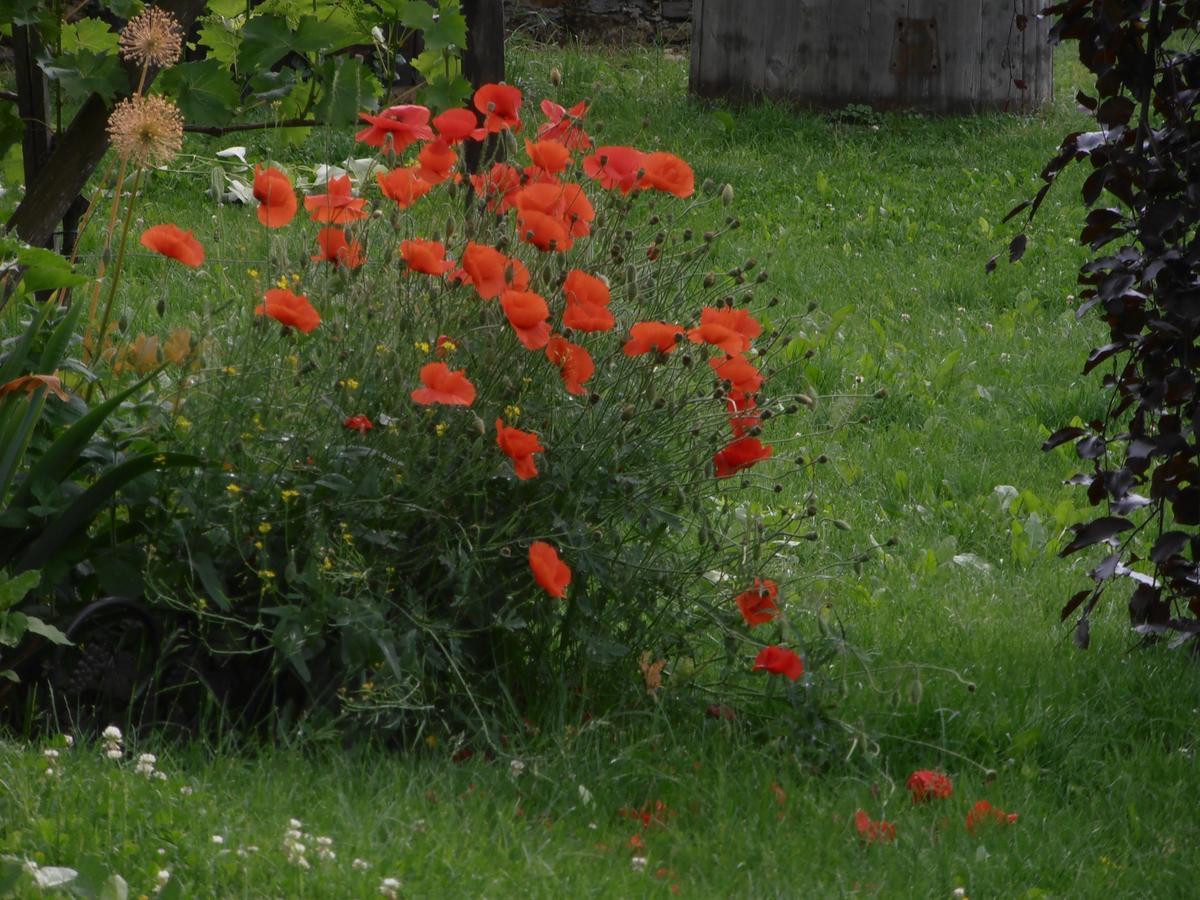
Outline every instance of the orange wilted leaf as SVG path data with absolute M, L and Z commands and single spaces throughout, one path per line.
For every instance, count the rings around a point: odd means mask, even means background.
M 36 374 L 23 376 L 8 382 L 0 386 L 0 399 L 12 393 L 23 390 L 30 396 L 40 387 L 45 386 L 48 393 L 54 393 L 61 401 L 69 402 L 69 397 L 64 390 L 60 379 L 56 376 Z

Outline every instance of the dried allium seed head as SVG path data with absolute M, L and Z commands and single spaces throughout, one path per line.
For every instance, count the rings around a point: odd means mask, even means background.
M 148 6 L 138 15 L 129 19 L 120 36 L 119 46 L 121 58 L 146 66 L 164 68 L 175 64 L 181 56 L 183 31 L 174 17 L 169 13 L 156 6 Z
M 181 149 L 183 133 L 183 119 L 177 107 L 169 100 L 156 96 L 135 95 L 122 101 L 113 109 L 108 121 L 108 137 L 119 155 L 137 165 L 162 165 L 170 162 Z

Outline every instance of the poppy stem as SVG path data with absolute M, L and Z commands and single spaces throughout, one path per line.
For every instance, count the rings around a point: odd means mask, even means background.
M 138 195 L 142 172 L 140 167 L 135 174 L 130 200 L 122 226 L 116 259 L 109 282 L 109 288 L 99 330 L 99 349 L 102 350 L 104 337 L 111 315 L 120 278 L 129 232 Z M 89 385 L 85 400 L 89 403 L 97 381 L 92 381 Z

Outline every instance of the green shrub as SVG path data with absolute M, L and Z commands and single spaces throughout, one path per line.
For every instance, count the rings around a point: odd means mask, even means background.
M 260 653 L 264 680 L 286 673 L 299 701 L 396 728 L 485 717 L 498 704 L 525 716 L 568 707 L 591 713 L 635 692 L 657 692 L 666 659 L 672 683 L 715 687 L 731 673 L 747 679 L 764 634 L 803 653 L 813 651 L 789 624 L 786 582 L 802 539 L 813 537 L 800 512 L 776 503 L 780 479 L 814 462 L 786 459 L 758 437 L 802 407 L 761 393 L 782 327 L 753 290 L 767 280 L 753 260 L 722 275 L 705 269 L 714 244 L 735 219 L 715 233 L 693 234 L 685 222 L 697 205 L 729 201 L 729 188 L 694 197 L 689 167 L 666 153 L 652 157 L 627 148 L 581 149 L 582 126 L 565 114 L 575 133 L 530 149 L 548 167 L 567 155 L 613 189 L 502 163 L 475 179 L 474 192 L 449 176 L 445 148 L 427 140 L 410 168 L 382 156 L 374 178 L 361 160 L 354 179 L 332 173 L 304 199 L 317 225 L 292 220 L 291 186 L 278 168 L 256 170 L 267 272 L 248 271 L 235 304 L 210 320 L 197 346 L 201 367 L 180 384 L 172 437 L 178 449 L 209 459 L 211 469 L 179 477 L 162 496 L 165 516 L 148 556 L 154 602 L 186 613 L 186 629 L 218 655 Z M 513 156 L 511 95 L 477 101 Z M 534 544 L 570 568 L 569 587 L 530 567 Z M 400 106 L 372 126 L 421 130 L 428 113 Z M 763 662 L 797 677 L 798 659 L 777 648 Z M 737 598 L 764 623 L 749 640 Z M 487 186 L 512 182 L 514 210 Z M 421 378 L 438 372 L 452 383 L 433 391 Z M 155 248 L 169 255 L 188 254 L 169 241 Z M 377 188 L 414 206 L 401 209 Z

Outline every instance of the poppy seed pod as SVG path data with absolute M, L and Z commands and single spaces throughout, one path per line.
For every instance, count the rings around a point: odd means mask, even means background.
M 851 527 L 849 523 L 843 520 L 837 519 L 831 521 L 834 527 L 842 531 L 850 531 Z
M 764 283 L 768 280 L 769 276 L 767 271 L 763 269 L 756 278 L 756 283 Z
M 816 515 L 818 511 L 814 505 L 808 505 L 805 510 L 805 516 L 812 517 Z
M 721 201 L 724 206 L 728 206 L 734 201 L 734 190 L 731 184 L 727 183 L 722 187 L 720 195 Z
M 636 409 L 634 405 L 629 403 L 623 405 L 621 412 L 621 419 L 624 421 L 630 421 L 636 414 Z
M 703 280 L 703 286 L 706 288 L 711 288 L 715 285 L 716 277 L 714 273 L 708 273 Z
M 879 388 L 873 395 L 875 399 L 885 399 L 888 395 L 886 388 Z
M 795 397 L 796 401 L 810 409 L 815 407 L 815 400 L 808 395 L 802 393 Z
M 829 457 L 825 454 L 821 454 L 816 458 L 815 462 L 818 464 L 825 464 L 829 462 Z
M 694 234 L 693 230 L 690 228 L 688 228 L 683 231 L 682 236 L 683 241 L 689 241 L 693 238 Z
M 807 312 L 811 313 L 818 308 L 818 303 L 814 300 L 810 300 L 807 306 Z

